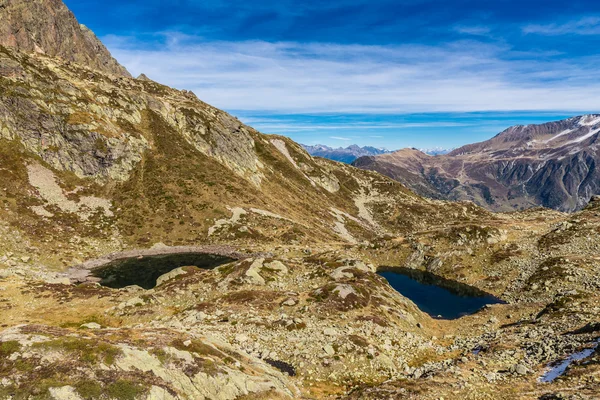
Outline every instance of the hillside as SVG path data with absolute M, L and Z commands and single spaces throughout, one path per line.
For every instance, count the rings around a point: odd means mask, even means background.
M 395 153 L 358 159 L 352 164 L 360 168 L 377 171 L 402 183 L 421 195 L 438 199 L 457 200 L 468 200 L 494 211 L 506 211 L 541 206 L 569 212 L 582 209 L 594 194 L 600 193 L 600 177 L 595 166 L 600 156 L 598 149 L 598 139 L 600 132 L 600 115 L 586 115 L 565 120 L 539 125 L 518 126 L 512 127 L 485 142 L 464 146 L 444 155 L 430 157 L 415 150 L 403 150 Z
M 235 118 L 200 101 L 190 92 L 174 90 L 151 81 L 105 75 L 82 66 L 39 55 L 33 56 L 0 48 L 0 63 L 3 73 L 0 83 L 3 93 L 0 102 L 2 154 L 4 192 L 0 193 L 6 206 L 2 211 L 4 220 L 28 229 L 39 242 L 38 233 L 50 240 L 64 240 L 65 235 L 76 234 L 102 241 L 109 234 L 119 238 L 119 246 L 144 246 L 159 242 L 171 245 L 209 242 L 271 243 L 292 242 L 299 244 L 328 242 L 356 243 L 392 232 L 400 232 L 444 221 L 445 215 L 463 207 L 457 204 L 438 204 L 419 198 L 399 184 L 378 175 L 327 160 L 311 158 L 299 145 L 284 137 L 264 135 L 241 123 Z M 483 211 L 472 209 L 477 216 Z M 388 208 L 386 213 L 374 212 Z

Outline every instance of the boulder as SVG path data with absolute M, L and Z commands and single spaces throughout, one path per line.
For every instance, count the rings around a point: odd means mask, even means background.
M 188 267 L 180 267 L 160 276 L 157 280 L 157 285 L 155 286 L 159 286 L 164 283 L 176 277 L 182 275 L 184 275 L 188 272 L 184 269 Z

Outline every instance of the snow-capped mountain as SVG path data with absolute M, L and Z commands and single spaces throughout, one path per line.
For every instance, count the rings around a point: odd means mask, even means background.
M 313 146 L 303 145 L 307 152 L 313 156 L 316 156 L 346 163 L 351 163 L 360 157 L 367 156 L 374 156 L 389 153 L 389 151 L 384 149 L 369 146 L 361 147 L 357 145 L 352 145 L 345 148 L 332 148 L 328 146 L 319 144 Z
M 566 211 L 578 210 L 587 204 L 592 196 L 600 193 L 600 170 L 596 168 L 600 163 L 600 114 L 592 114 L 539 125 L 514 126 L 502 132 L 490 140 L 461 147 L 445 155 L 432 157 L 416 149 L 405 149 L 393 153 L 357 159 L 353 164 L 358 167 L 378 171 L 403 183 L 419 194 L 435 198 L 454 200 L 469 200 L 493 210 L 504 211 L 540 206 Z

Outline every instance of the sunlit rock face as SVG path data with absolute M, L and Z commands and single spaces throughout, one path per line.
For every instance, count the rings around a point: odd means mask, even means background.
M 22 52 L 42 54 L 53 57 L 57 57 L 89 67 L 93 69 L 121 76 L 131 77 L 126 69 L 118 63 L 91 30 L 77 22 L 76 18 L 61 0 L 3 0 L 0 4 L 0 45 L 14 48 Z

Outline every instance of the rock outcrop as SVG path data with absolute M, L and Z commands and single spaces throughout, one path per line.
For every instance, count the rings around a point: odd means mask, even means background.
M 52 57 L 59 57 L 67 61 L 78 63 L 100 71 L 122 76 L 131 77 L 126 69 L 115 60 L 106 48 L 90 29 L 83 25 L 79 24 L 75 17 L 61 0 L 1 0 L 0 5 L 0 45 L 14 48 L 19 51 L 40 53 Z

